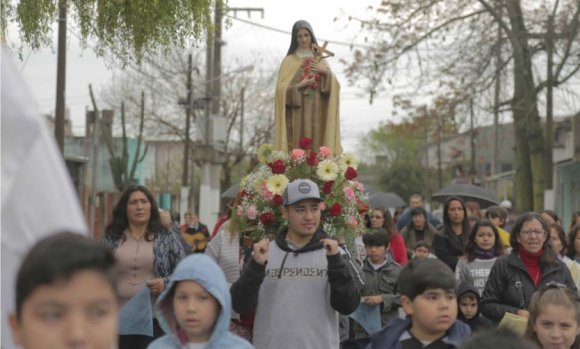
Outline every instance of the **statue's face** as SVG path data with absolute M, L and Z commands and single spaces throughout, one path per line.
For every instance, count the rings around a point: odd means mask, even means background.
M 301 49 L 308 49 L 311 47 L 312 39 L 310 34 L 308 30 L 303 28 L 298 31 L 297 36 L 298 47 Z

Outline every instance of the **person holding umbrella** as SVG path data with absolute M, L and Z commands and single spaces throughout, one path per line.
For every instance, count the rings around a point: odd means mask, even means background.
M 433 243 L 433 247 L 436 256 L 446 264 L 454 271 L 456 267 L 459 257 L 463 255 L 465 243 L 467 240 L 470 230 L 466 207 L 464 201 L 458 197 L 450 196 L 445 203 L 443 211 L 443 227 L 434 238 Z

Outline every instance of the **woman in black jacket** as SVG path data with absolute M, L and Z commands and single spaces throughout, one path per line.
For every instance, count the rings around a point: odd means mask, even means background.
M 464 247 L 468 237 L 470 230 L 466 207 L 464 201 L 457 197 L 449 197 L 446 201 L 443 210 L 443 228 L 433 239 L 433 247 L 436 256 L 446 264 L 454 271 L 459 257 L 464 254 Z
M 539 213 L 529 212 L 520 216 L 516 222 L 510 234 L 510 242 L 513 249 L 509 255 L 500 257 L 493 266 L 482 296 L 481 307 L 482 314 L 493 321 L 498 322 L 508 312 L 525 317 L 529 316 L 527 308 L 533 293 L 550 282 L 556 282 L 565 285 L 576 293 L 576 288 L 569 270 L 563 262 L 559 260 L 551 247 L 547 223 L 543 219 Z

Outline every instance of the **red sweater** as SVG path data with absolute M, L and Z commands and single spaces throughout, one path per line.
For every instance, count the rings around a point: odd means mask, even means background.
M 407 251 L 405 243 L 400 233 L 396 232 L 397 233 L 393 234 L 390 240 L 390 249 L 392 253 L 394 260 L 398 263 L 403 266 L 407 264 L 408 260 Z
M 535 286 L 537 287 L 541 279 L 542 275 L 542 271 L 540 267 L 540 258 L 543 254 L 543 248 L 538 253 L 534 254 L 529 253 L 525 249 L 520 246 L 518 253 L 530 276 L 533 281 Z

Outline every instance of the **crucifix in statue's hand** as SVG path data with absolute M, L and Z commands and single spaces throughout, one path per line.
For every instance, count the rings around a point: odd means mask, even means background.
M 322 46 L 320 46 L 314 43 L 312 43 L 312 47 L 314 51 L 315 59 L 318 61 L 322 60 L 321 59 L 334 56 L 334 53 L 326 49 L 328 43 L 329 42 L 325 41 Z

